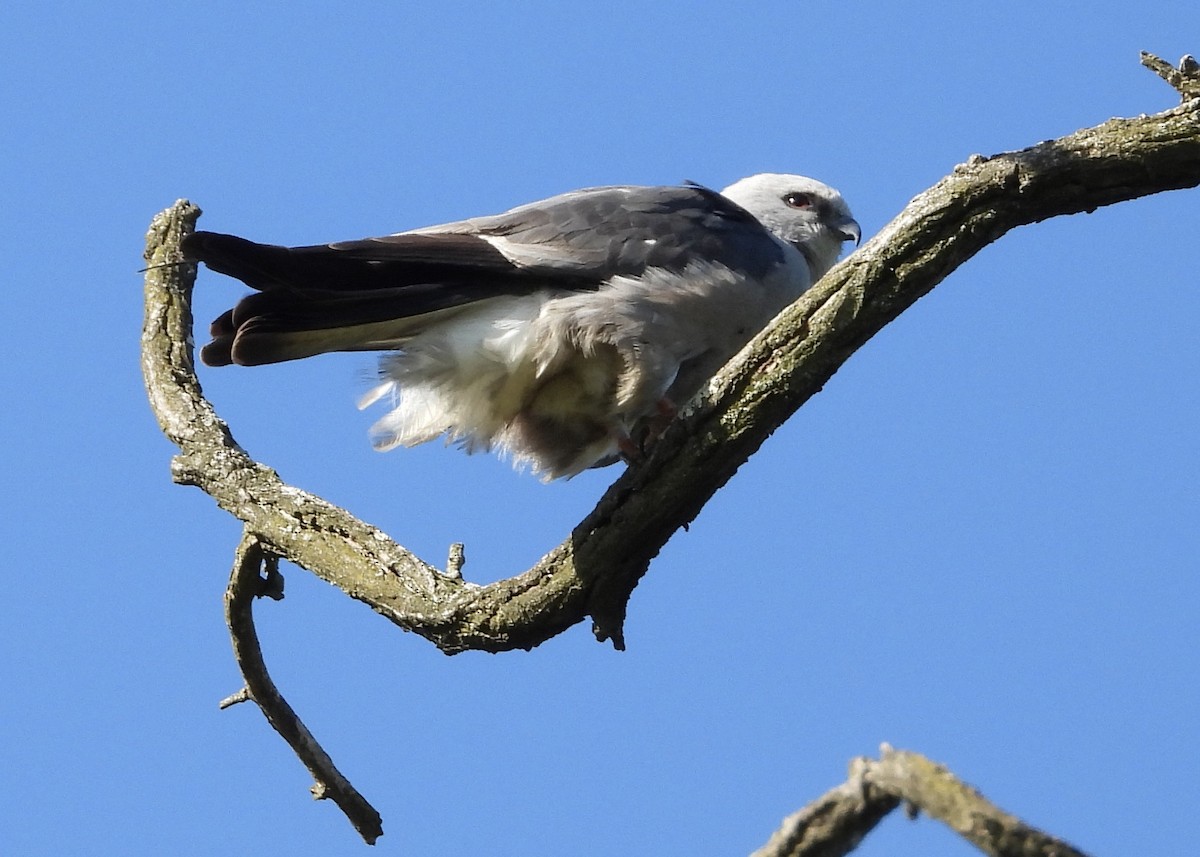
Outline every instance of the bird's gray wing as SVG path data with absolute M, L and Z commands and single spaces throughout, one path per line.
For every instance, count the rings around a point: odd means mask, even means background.
M 714 191 L 694 185 L 675 187 L 606 187 L 573 192 L 495 215 L 377 238 L 305 247 L 263 245 L 233 236 L 198 231 L 184 240 L 185 254 L 258 290 L 212 323 L 213 341 L 202 350 L 202 359 L 211 365 L 272 363 L 329 351 L 391 348 L 433 317 L 444 317 L 465 306 L 488 298 L 544 292 L 562 294 L 600 289 L 613 276 L 639 276 L 651 267 L 679 271 L 699 258 L 757 277 L 780 260 L 780 247 L 752 215 Z
M 695 259 L 719 263 L 757 277 L 779 261 L 779 247 L 755 217 L 744 209 L 711 189 L 695 184 L 662 187 L 622 186 L 585 189 L 522 206 L 500 215 L 472 219 L 374 240 L 399 240 L 411 235 L 473 235 L 484 239 L 529 273 L 579 274 L 602 282 L 617 275 L 638 276 L 651 266 L 679 272 Z

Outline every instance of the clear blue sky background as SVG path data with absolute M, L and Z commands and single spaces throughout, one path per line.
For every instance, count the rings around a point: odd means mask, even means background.
M 203 227 L 285 244 L 356 238 L 486 213 L 583 185 L 693 181 L 719 186 L 759 170 L 809 173 L 841 188 L 869 235 L 968 155 L 1018 148 L 1108 119 L 1172 107 L 1175 93 L 1137 63 L 1138 51 L 1200 54 L 1200 10 L 1195 3 L 1039 3 L 540 3 L 336 4 L 6 3 L 0 13 L 4 361 L 0 711 L 0 851 L 6 854 L 357 854 L 365 850 L 334 806 L 310 801 L 307 774 L 251 706 L 218 712 L 216 702 L 238 688 L 220 604 L 239 527 L 199 491 L 170 484 L 171 452 L 146 407 L 138 365 L 142 239 L 151 216 L 181 196 L 204 207 Z M 582 625 L 530 653 L 446 657 L 298 569 L 287 569 L 288 599 L 257 610 L 267 659 L 279 684 L 346 772 L 386 817 L 379 853 L 490 855 L 745 854 L 762 843 L 782 817 L 843 780 L 848 760 L 887 741 L 941 759 L 1003 806 L 1097 854 L 1191 853 L 1197 785 L 1200 349 L 1197 345 L 1200 191 L 1182 191 L 1020 230 L 985 251 L 864 348 L 664 551 L 630 604 L 627 653 L 596 644 Z M 432 562 L 465 540 L 469 579 L 490 581 L 528 567 L 589 510 L 617 470 L 546 486 L 494 459 L 437 447 L 376 455 L 354 400 L 369 384 L 374 360 L 358 354 L 253 370 L 204 370 L 204 386 L 242 444 L 290 481 L 347 506 Z M 936 824 L 891 818 L 862 845 L 862 855 L 976 853 Z M 232 280 L 202 274 L 196 314 L 205 323 L 243 292 Z

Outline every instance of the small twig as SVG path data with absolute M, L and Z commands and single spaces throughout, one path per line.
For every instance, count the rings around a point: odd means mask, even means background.
M 248 701 L 253 701 L 248 689 L 243 686 L 240 690 L 221 700 L 218 704 L 219 709 L 223 710 Z
M 450 578 L 460 580 L 462 579 L 462 569 L 466 561 L 464 544 L 460 542 L 455 542 L 450 545 L 445 575 Z
M 245 689 L 222 702 L 222 707 L 247 698 L 257 703 L 270 724 L 290 746 L 314 777 L 313 796 L 319 799 L 331 798 L 367 843 L 372 845 L 383 832 L 381 816 L 337 769 L 333 762 L 276 688 L 266 669 L 253 621 L 252 607 L 255 596 L 277 592 L 271 580 L 271 558 L 255 536 L 247 532 L 239 544 L 225 598 L 226 618 L 230 631 L 236 659 L 245 681 Z M 261 575 L 265 567 L 267 578 Z
M 1200 64 L 1190 55 L 1183 55 L 1177 67 L 1150 53 L 1143 51 L 1140 55 L 1142 65 L 1153 71 L 1180 93 L 1182 101 L 1200 97 Z

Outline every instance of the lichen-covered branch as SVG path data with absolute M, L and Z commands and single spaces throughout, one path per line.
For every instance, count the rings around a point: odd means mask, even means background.
M 280 556 L 306 568 L 446 651 L 529 649 L 591 615 L 597 635 L 620 646 L 625 605 L 637 581 L 672 534 L 693 519 L 709 499 L 780 424 L 823 386 L 856 349 L 975 253 L 1016 226 L 1200 183 L 1200 99 L 1157 114 L 1109 122 L 1019 151 L 971 159 L 916 199 L 872 240 L 837 267 L 766 329 L 714 381 L 706 395 L 664 434 L 646 463 L 623 474 L 567 539 L 526 572 L 487 586 L 472 586 L 419 560 L 376 528 L 302 490 L 285 485 L 271 469 L 248 458 L 203 396 L 192 365 L 190 298 L 195 269 L 179 262 L 178 241 L 200 213 L 184 201 L 155 218 L 148 239 L 143 365 L 150 399 L 164 431 L 182 449 L 172 468 L 176 481 L 201 487 Z M 1183 81 L 1196 81 L 1196 72 L 1177 71 Z
M 916 753 L 895 750 L 884 744 L 879 761 L 865 763 L 860 776 L 871 788 L 895 797 L 943 823 L 993 857 L 1088 857 L 1083 852 L 1064 842 L 1027 825 L 990 802 L 975 789 L 960 780 L 944 767 Z
M 273 593 L 263 591 L 263 586 L 272 580 L 261 577 L 261 569 L 273 561 L 253 535 L 245 534 L 238 548 L 225 598 L 226 617 L 234 647 L 235 657 L 245 681 L 245 689 L 225 702 L 253 701 L 257 704 L 272 727 L 287 742 L 315 779 L 312 792 L 317 799 L 330 799 L 341 809 L 367 844 L 373 844 L 383 832 L 381 816 L 338 770 L 331 759 L 277 689 L 266 670 L 253 621 L 253 600 L 260 595 Z
M 850 852 L 892 809 L 903 803 L 912 815 L 919 811 L 945 824 L 992 857 L 1088 857 L 1073 846 L 1031 827 L 992 804 L 977 791 L 954 776 L 946 768 L 918 754 L 894 749 L 884 744 L 878 761 L 862 758 L 852 761 L 848 780 L 785 820 L 767 843 L 751 857 L 839 857 Z

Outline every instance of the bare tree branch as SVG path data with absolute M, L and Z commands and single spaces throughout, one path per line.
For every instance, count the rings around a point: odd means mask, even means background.
M 848 780 L 786 819 L 766 844 L 751 857 L 839 857 L 850 852 L 892 810 L 903 802 L 912 817 L 920 811 L 944 823 L 992 857 L 1088 857 L 1073 846 L 1031 827 L 987 801 L 980 793 L 954 776 L 946 768 L 918 754 L 894 749 L 884 744 L 878 761 L 862 758 L 852 760 Z
M 253 600 L 263 594 L 274 597 L 277 593 L 263 588 L 279 585 L 272 579 L 272 566 L 275 559 L 265 552 L 255 536 L 246 533 L 238 547 L 225 599 L 226 618 L 232 638 L 235 656 L 245 682 L 244 690 L 222 702 L 222 707 L 245 700 L 255 701 L 272 727 L 289 745 L 316 779 L 311 791 L 316 799 L 331 799 L 343 812 L 367 844 L 373 844 L 383 832 L 381 816 L 338 770 L 331 759 L 276 688 L 266 669 L 253 621 Z M 264 579 L 260 573 L 265 566 L 269 575 Z
M 988 801 L 976 790 L 958 779 L 944 767 L 916 753 L 895 750 L 884 744 L 879 762 L 866 761 L 861 776 L 871 787 L 893 796 L 937 819 L 993 857 L 1088 857 L 1083 852 L 1064 842 L 1027 825 Z

